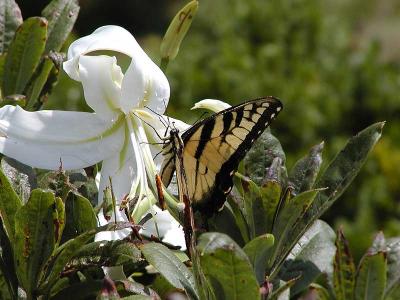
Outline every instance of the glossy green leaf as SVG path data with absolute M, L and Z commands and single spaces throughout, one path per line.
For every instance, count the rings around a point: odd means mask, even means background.
M 302 219 L 293 229 L 292 233 L 293 237 L 297 236 L 296 240 L 301 237 L 304 233 L 311 225 L 318 218 L 332 205 L 345 190 L 360 170 L 366 159 L 369 153 L 381 136 L 384 123 L 376 123 L 363 130 L 349 140 L 345 146 L 331 163 L 318 181 L 314 186 L 327 189 L 320 192 L 304 215 Z
M 387 269 L 386 262 L 386 254 L 383 252 L 379 252 L 375 253 L 368 253 L 361 259 L 360 264 L 357 271 L 354 294 L 354 300 L 376 300 L 383 299 L 386 282 L 386 273 Z
M 322 152 L 324 144 L 323 142 L 311 148 L 308 154 L 295 163 L 289 174 L 289 179 L 290 185 L 294 186 L 294 193 L 297 194 L 304 191 L 311 189 L 314 184 L 322 163 Z
M 39 105 L 37 103 L 38 98 L 46 92 L 42 90 L 45 86 L 48 80 L 48 78 L 54 66 L 54 65 L 50 58 L 46 56 L 45 56 L 42 61 L 40 65 L 38 67 L 34 75 L 35 77 L 34 79 L 29 86 L 26 93 L 29 100 L 29 106 L 33 108 L 34 108 L 35 105 Z
M 301 193 L 292 198 L 287 199 L 278 215 L 272 231 L 273 235 L 277 238 L 274 247 L 274 254 L 271 258 L 277 261 L 270 261 L 276 265 L 277 267 L 289 253 L 295 243 L 297 242 L 298 238 L 293 232 L 296 228 L 297 224 L 301 223 L 303 216 L 314 200 L 320 190 L 312 190 Z
M 13 94 L 24 94 L 25 89 L 32 77 L 39 63 L 43 53 L 46 41 L 47 33 L 47 22 L 45 19 L 37 17 L 33 17 L 24 21 L 24 22 L 18 29 L 14 40 L 10 45 L 4 66 L 3 85 L 2 91 L 5 96 Z
M 42 16 L 48 20 L 48 39 L 46 44 L 45 53 L 49 53 L 51 50 L 55 51 L 59 51 L 61 47 L 64 43 L 70 33 L 71 32 L 79 13 L 79 6 L 77 0 L 53 0 L 48 4 L 42 12 Z
M 258 283 L 251 264 L 245 252 L 230 238 L 227 235 L 219 233 L 204 233 L 199 238 L 197 248 L 199 252 L 201 267 L 204 274 L 213 289 L 216 299 L 260 299 Z
M 336 157 L 330 164 L 316 184 L 319 188 L 327 188 L 326 190 L 321 192 L 313 203 L 311 208 L 307 214 L 307 220 L 312 220 L 317 218 L 323 214 L 345 190 L 359 172 L 369 153 L 373 148 L 381 136 L 384 122 L 380 122 L 372 125 L 360 132 L 349 140 L 344 148 L 339 153 Z
M 262 284 L 265 280 L 265 274 L 267 262 L 267 258 L 268 252 L 274 244 L 274 236 L 271 234 L 266 234 L 259 236 L 252 240 L 244 246 L 243 250 L 248 257 L 254 269 L 255 274 L 259 284 Z
M 333 274 L 333 261 L 336 250 L 335 243 L 335 234 L 331 227 L 321 220 L 317 220 L 301 238 L 291 251 L 280 271 L 280 278 L 285 281 L 288 281 L 301 275 L 291 289 L 291 295 L 294 295 L 306 289 L 320 274 L 325 273 L 330 279 Z
M 261 185 L 266 175 L 266 168 L 269 168 L 274 158 L 279 157 L 284 164 L 286 160 L 285 154 L 279 141 L 279 140 L 270 133 L 268 128 L 258 139 L 254 144 L 244 159 L 245 175 L 250 177 L 253 181 L 259 185 Z
M 29 296 L 32 294 L 38 282 L 40 273 L 54 249 L 56 238 L 55 227 L 53 221 L 53 215 L 56 211 L 55 198 L 53 193 L 43 191 L 38 189 L 33 191 L 27 203 L 21 208 L 20 208 L 15 216 L 15 235 L 14 254 L 17 274 L 20 283 Z
M 1 27 L 0 34 L 0 54 L 7 51 L 8 47 L 12 40 L 18 27 L 22 24 L 22 19 L 21 12 L 15 0 L 2 0 L 0 3 L 0 29 Z
M 266 181 L 260 188 L 262 209 L 258 211 L 255 209 L 256 227 L 257 225 L 256 233 L 263 233 L 272 232 L 273 225 L 275 216 L 276 216 L 280 204 L 282 193 L 282 186 L 276 181 Z
M 144 261 L 141 255 L 141 251 L 132 243 L 120 240 L 110 241 L 106 242 L 102 241 L 94 242 L 87 244 L 80 248 L 69 263 L 69 267 L 72 268 L 78 269 L 82 266 L 92 265 L 105 266 L 114 266 L 121 265 L 128 262 L 133 263 L 138 263 Z
M 334 263 L 334 278 L 333 284 L 335 295 L 337 300 L 343 300 L 352 299 L 354 294 L 355 272 L 355 267 L 353 259 L 349 248 L 348 243 L 343 234 L 342 230 L 338 230 L 336 241 L 335 243 L 336 247 L 336 251 Z
M 65 241 L 75 237 L 89 230 L 93 229 L 97 227 L 97 220 L 96 215 L 92 206 L 89 200 L 82 196 L 74 192 L 70 192 L 67 197 L 65 201 L 66 219 L 66 223 L 63 236 L 63 241 Z
M 191 297 L 198 298 L 197 293 L 195 287 L 195 280 L 193 275 L 191 271 L 176 257 L 174 253 L 165 246 L 161 244 L 157 243 L 148 243 L 143 245 L 141 249 L 143 254 L 143 255 L 150 264 L 165 277 L 166 280 L 175 287 L 180 289 L 184 289 Z
M 22 203 L 20 199 L 13 189 L 8 179 L 4 174 L 0 168 L 0 214 L 3 221 L 3 225 L 10 240 L 13 245 L 15 240 L 14 236 L 15 228 L 15 215 L 20 208 L 22 207 Z
M 56 282 L 65 266 L 79 251 L 82 247 L 94 237 L 98 233 L 104 231 L 121 230 L 119 229 L 128 228 L 132 226 L 132 224 L 127 222 L 121 222 L 116 224 L 114 223 L 110 223 L 104 226 L 98 227 L 82 234 L 77 237 L 66 242 L 56 249 L 53 253 L 47 266 L 46 275 L 40 286 L 40 290 L 44 293 L 49 293 L 55 282 Z
M 58 69 L 51 58 L 53 57 L 55 52 L 59 51 L 69 35 L 77 18 L 79 11 L 79 6 L 77 0 L 53 0 L 42 12 L 42 16 L 48 20 L 48 37 L 44 52 L 45 56 L 35 74 L 35 78 L 31 84 L 27 93 L 29 100 L 29 107 L 37 111 L 42 106 L 41 98 L 48 94 L 51 90 L 53 84 L 57 82 L 58 78 Z

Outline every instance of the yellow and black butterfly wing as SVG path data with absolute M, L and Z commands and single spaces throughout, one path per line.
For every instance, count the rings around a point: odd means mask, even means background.
M 256 140 L 269 125 L 283 107 L 278 99 L 271 97 L 267 97 L 254 100 L 226 109 L 203 120 L 191 127 L 181 135 L 184 143 L 183 154 L 183 166 L 185 171 L 189 196 L 194 208 L 208 214 L 214 212 L 222 207 L 233 185 L 232 178 L 240 162 Z

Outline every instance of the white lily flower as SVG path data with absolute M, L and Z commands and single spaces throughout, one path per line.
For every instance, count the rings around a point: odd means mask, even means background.
M 93 33 L 72 43 L 68 51 L 68 59 L 63 66 L 67 74 L 73 79 L 82 83 L 86 102 L 93 109 L 94 113 L 63 111 L 46 111 L 28 112 L 17 106 L 5 106 L 0 109 L 0 152 L 33 167 L 56 170 L 60 167 L 60 161 L 64 170 L 88 167 L 102 161 L 101 176 L 99 186 L 99 202 L 102 201 L 104 189 L 110 185 L 109 178 L 111 178 L 114 193 L 118 204 L 128 193 L 131 197 L 138 196 L 139 202 L 136 206 L 133 215 L 136 222 L 150 208 L 155 199 L 153 194 L 156 169 L 152 156 L 152 146 L 149 142 L 160 142 L 157 133 L 164 136 L 165 126 L 160 119 L 166 108 L 170 94 L 169 83 L 162 71 L 149 58 L 129 32 L 119 26 L 105 26 L 98 29 Z M 131 57 L 131 63 L 124 74 L 114 57 L 92 53 L 100 50 L 108 50 L 118 52 Z M 102 233 L 97 239 L 113 239 L 125 236 L 128 230 Z M 117 209 L 117 221 L 127 220 L 125 215 Z M 175 119 L 175 127 L 185 129 L 187 125 Z M 107 221 L 99 214 L 100 223 L 103 224 Z

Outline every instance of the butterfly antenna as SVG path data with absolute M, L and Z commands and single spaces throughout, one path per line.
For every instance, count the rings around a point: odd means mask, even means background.
M 158 116 L 158 118 L 163 125 L 165 127 L 169 126 L 168 125 L 161 114 L 160 114 L 151 108 L 147 106 L 144 107 L 146 108 Z

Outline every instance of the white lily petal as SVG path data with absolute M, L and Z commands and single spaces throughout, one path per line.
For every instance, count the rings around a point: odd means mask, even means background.
M 150 59 L 141 48 L 131 33 L 121 27 L 112 25 L 104 26 L 97 29 L 91 34 L 74 41 L 69 47 L 67 56 L 69 61 L 64 62 L 63 67 L 67 74 L 72 78 L 79 81 L 79 59 L 81 56 L 93 51 L 104 50 L 116 51 L 137 59 L 146 63 L 149 61 L 152 63 Z
M 79 72 L 84 91 L 84 95 L 87 103 L 97 114 L 106 120 L 111 120 L 116 119 L 121 112 L 120 107 L 121 80 L 123 76 L 121 69 L 117 64 L 116 58 L 102 55 L 100 56 L 82 56 L 80 60 Z
M 121 201 L 129 192 L 133 183 L 137 176 L 136 162 L 132 145 L 126 140 L 127 143 L 123 146 L 124 150 L 115 154 L 109 158 L 105 159 L 102 165 L 100 182 L 99 189 L 99 202 L 101 202 L 103 198 L 103 192 L 106 187 L 111 185 L 109 179 L 111 176 L 113 190 L 118 206 Z
M 229 104 L 220 100 L 212 99 L 205 99 L 195 103 L 195 105 L 190 109 L 198 109 L 202 108 L 203 109 L 207 109 L 212 111 L 216 113 L 223 110 L 228 108 L 232 106 Z
M 139 108 L 148 107 L 160 114 L 164 112 L 167 106 L 170 93 L 170 89 L 168 81 L 164 74 L 154 62 L 152 62 L 150 58 L 143 60 L 141 56 L 132 55 L 132 61 L 126 72 L 122 83 L 121 102 L 122 110 L 126 113 L 130 111 L 134 108 Z
M 28 112 L 17 106 L 7 106 L 0 108 L 0 133 L 0 152 L 33 167 L 57 170 L 60 166 L 61 160 L 63 169 L 75 169 L 90 166 L 108 157 L 121 149 L 124 141 L 124 130 L 120 120 L 114 123 L 106 122 L 99 118 L 97 114 L 93 113 L 58 111 L 48 111 Z

